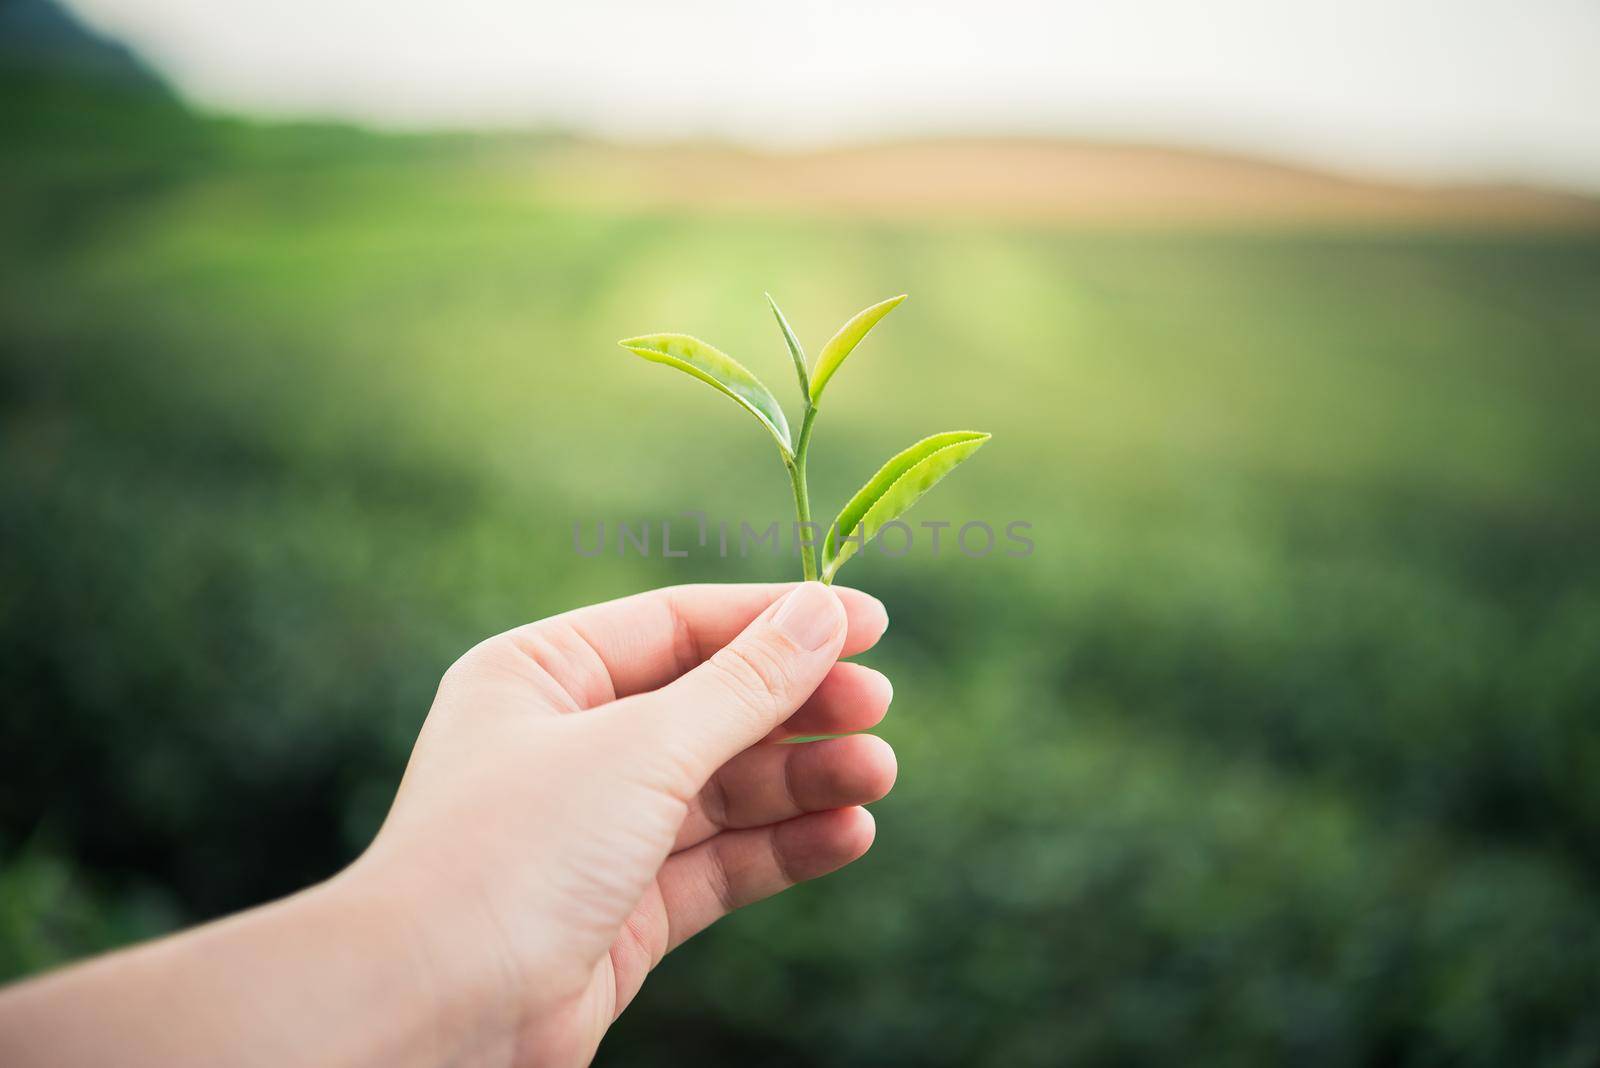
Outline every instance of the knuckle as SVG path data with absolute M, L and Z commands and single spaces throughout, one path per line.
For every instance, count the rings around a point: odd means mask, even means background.
M 660 931 L 645 924 L 640 914 L 636 911 L 624 923 L 621 937 L 617 943 L 617 947 L 629 946 L 636 958 L 643 966 L 642 970 L 647 972 L 652 970 L 661 963 L 666 951 L 665 939 Z
M 509 677 L 525 681 L 525 673 L 519 674 L 515 667 L 520 660 L 513 634 L 503 633 L 484 639 L 459 656 L 441 675 L 435 702 L 467 709 L 480 702 L 481 698 L 503 684 Z
M 482 678 L 489 664 L 493 662 L 498 654 L 503 636 L 497 635 L 480 642 L 458 657 L 445 671 L 441 679 L 441 690 L 453 690 L 470 685 Z
M 706 873 L 708 888 L 724 914 L 731 913 L 741 906 L 741 902 L 737 893 L 725 841 L 713 840 L 717 842 L 713 847 L 711 853 L 712 862 L 708 867 Z
M 740 705 L 758 713 L 769 714 L 779 710 L 793 686 L 794 674 L 788 657 L 766 641 L 751 641 L 728 646 L 716 653 L 708 663 Z
M 699 803 L 702 811 L 709 822 L 719 828 L 727 828 L 730 822 L 729 809 L 729 798 L 727 789 L 720 772 L 713 774 L 699 793 Z

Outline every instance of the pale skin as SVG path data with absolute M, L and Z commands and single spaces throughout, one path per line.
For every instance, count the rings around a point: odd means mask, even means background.
M 875 827 L 864 806 L 886 795 L 895 777 L 894 755 L 884 741 L 858 732 L 878 724 L 892 696 L 887 679 L 872 669 L 839 660 L 872 647 L 888 624 L 882 604 L 858 591 L 809 584 L 675 587 L 570 612 L 496 636 L 472 649 L 445 674 L 385 823 L 368 850 L 344 872 L 291 898 L 0 990 L 0 1063 L 18 1068 L 40 1065 L 582 1065 L 593 1057 L 603 1036 L 665 954 L 728 913 L 851 863 L 869 850 Z M 821 734 L 849 736 L 802 744 L 785 739 Z

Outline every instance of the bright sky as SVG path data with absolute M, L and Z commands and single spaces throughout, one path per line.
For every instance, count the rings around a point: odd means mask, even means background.
M 714 135 L 784 147 L 902 133 L 1060 133 L 1236 148 L 1362 170 L 1426 177 L 1509 178 L 1600 188 L 1600 0 L 982 0 L 859 0 L 838 3 L 755 0 L 452 0 L 68 0 L 87 21 L 136 46 L 194 99 L 216 107 L 282 114 L 332 116 L 390 124 L 557 124 L 630 139 Z

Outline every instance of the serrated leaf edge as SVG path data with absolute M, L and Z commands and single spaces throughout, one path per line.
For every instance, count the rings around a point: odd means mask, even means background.
M 651 362 L 664 363 L 710 385 L 756 417 L 774 438 L 786 458 L 794 455 L 787 418 L 776 396 L 762 380 L 739 361 L 703 339 L 682 332 L 663 332 L 636 335 L 618 342 L 619 346 Z M 650 337 L 673 337 L 687 339 L 705 347 L 723 357 L 750 377 L 772 400 L 781 422 L 775 424 L 770 417 L 724 384 L 688 362 L 667 352 L 631 343 Z
M 895 487 L 918 468 L 948 450 L 971 445 L 979 447 L 993 437 L 989 432 L 969 431 L 946 431 L 930 435 L 896 454 L 863 483 L 863 488 L 869 484 L 902 453 L 909 451 L 930 438 L 948 434 L 971 434 L 976 436 L 959 441 L 954 441 L 931 452 L 917 460 L 885 487 L 862 514 L 862 522 L 877 503 L 889 495 Z M 839 518 L 854 500 L 854 494 L 830 526 L 824 546 L 823 582 L 830 582 L 833 576 L 851 556 L 860 550 L 864 545 L 852 548 L 850 553 L 841 556 L 836 554 L 839 539 L 838 526 Z M 900 515 L 910 510 L 909 505 Z
M 873 304 L 852 315 L 821 348 L 810 381 L 809 399 L 813 405 L 817 404 L 827 384 L 845 361 L 885 317 L 909 297 L 904 293 Z M 826 366 L 832 345 L 856 323 L 875 312 L 879 313 L 873 321 L 852 345 Z

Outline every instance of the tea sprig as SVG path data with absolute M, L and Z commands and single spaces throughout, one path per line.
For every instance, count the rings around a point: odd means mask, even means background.
M 701 340 L 684 334 L 652 334 L 622 340 L 619 345 L 647 360 L 671 366 L 711 385 L 750 412 L 773 436 L 790 477 L 800 531 L 803 578 L 831 583 L 841 566 L 885 526 L 909 510 L 929 489 L 979 449 L 991 437 L 988 433 L 965 431 L 939 433 L 921 440 L 890 459 L 850 499 L 826 533 L 820 563 L 811 537 L 812 521 L 806 469 L 813 427 L 825 388 L 835 373 L 877 323 L 907 298 L 903 294 L 868 307 L 848 320 L 820 350 L 817 360 L 809 369 L 803 347 L 770 293 L 767 298 L 792 359 L 804 405 L 798 436 L 793 435 L 781 404 L 757 376 L 733 358 Z

